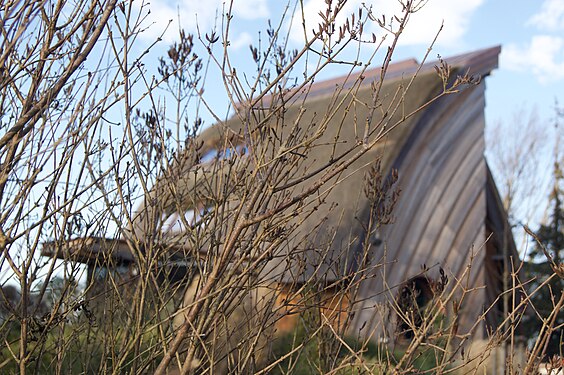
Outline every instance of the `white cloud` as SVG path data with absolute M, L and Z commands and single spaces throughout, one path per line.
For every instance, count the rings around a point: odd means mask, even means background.
M 244 19 L 252 20 L 255 19 L 265 18 L 269 17 L 270 13 L 267 4 L 267 0 L 244 0 L 240 1 L 234 1 L 234 10 L 235 14 Z
M 500 64 L 502 68 L 516 71 L 527 72 L 535 76 L 538 81 L 542 84 L 546 84 L 564 79 L 564 37 L 562 37 L 560 31 L 564 30 L 564 1 L 560 0 L 544 0 L 541 5 L 539 11 L 531 16 L 525 24 L 529 26 L 533 26 L 547 34 L 539 35 L 533 35 L 527 44 L 509 44 L 502 49 L 502 53 L 500 57 Z M 548 35 L 552 32 L 558 32 L 554 35 Z
M 517 71 L 531 72 L 540 82 L 544 84 L 558 80 L 564 79 L 564 38 L 555 36 L 545 35 L 537 35 L 532 38 L 530 43 L 524 46 L 520 46 L 515 44 L 509 44 L 503 49 L 500 58 L 500 64 L 502 68 Z
M 253 40 L 252 35 L 247 32 L 242 32 L 237 35 L 237 37 L 231 43 L 231 49 L 234 50 L 238 50 L 242 48 L 248 48 L 249 45 L 252 44 Z
M 434 38 L 444 20 L 444 27 L 436 44 L 446 46 L 453 46 L 461 42 L 468 29 L 470 20 L 474 11 L 482 4 L 484 0 L 468 0 L 461 2 L 449 0 L 429 0 L 420 10 L 411 15 L 404 33 L 400 38 L 400 44 L 407 45 L 414 45 L 429 44 Z M 400 2 L 385 0 L 350 0 L 337 19 L 337 25 L 342 24 L 346 17 L 357 11 L 364 4 L 372 7 L 373 14 L 377 17 L 382 14 L 386 15 L 386 22 L 392 19 L 393 15 L 398 15 L 402 12 Z M 321 19 L 318 13 L 326 7 L 324 0 L 307 0 L 303 9 L 306 17 L 306 28 L 308 32 L 317 27 Z M 296 42 L 303 42 L 303 32 L 301 27 L 295 27 L 290 37 Z M 380 36 L 384 34 L 376 23 L 371 23 L 367 31 Z
M 556 31 L 564 29 L 564 1 L 560 0 L 545 0 L 542 5 L 540 11 L 532 16 L 528 21 L 527 24 L 532 25 L 542 30 L 552 31 Z
M 468 30 L 469 24 L 473 13 L 483 2 L 483 0 L 468 0 L 459 2 L 450 0 L 430 0 L 421 10 L 411 16 L 403 38 L 402 44 L 414 45 L 429 44 L 435 36 L 442 22 L 444 22 L 444 26 L 442 31 L 438 38 L 438 45 L 453 47 L 460 43 Z
M 145 26 L 151 26 L 142 36 L 146 39 L 153 40 L 160 35 L 166 30 L 163 39 L 167 42 L 171 42 L 177 38 L 179 26 L 178 21 L 180 19 L 180 26 L 189 33 L 196 33 L 199 27 L 201 33 L 209 32 L 216 24 L 220 26 L 223 13 L 228 11 L 229 3 L 224 0 L 154 0 L 144 3 L 143 12 L 151 11 L 145 22 Z M 268 0 L 243 0 L 233 2 L 233 14 L 235 19 L 248 20 L 253 20 L 263 18 L 267 18 L 270 14 L 269 9 L 267 4 Z

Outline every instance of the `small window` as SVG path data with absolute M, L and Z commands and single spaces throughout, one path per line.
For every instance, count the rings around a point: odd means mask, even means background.
M 200 163 L 205 164 L 210 163 L 217 160 L 226 159 L 232 159 L 232 158 L 245 156 L 248 152 L 247 146 L 243 145 L 239 145 L 235 147 L 229 147 L 223 150 L 220 150 L 213 148 L 205 152 L 200 158 Z
M 164 220 L 162 228 L 162 233 L 177 233 L 185 231 L 189 228 L 194 228 L 196 225 L 203 226 L 207 223 L 205 219 L 212 210 L 211 208 L 203 207 L 200 209 L 190 209 L 184 212 L 183 217 L 177 211 Z
M 130 276 L 135 276 L 134 266 L 126 265 L 120 264 L 122 265 L 111 266 L 113 267 L 103 266 L 95 266 L 93 273 L 94 278 L 99 280 L 104 279 L 110 276 L 117 278 L 126 278 Z
M 204 153 L 200 158 L 200 163 L 202 164 L 206 164 L 218 159 L 219 157 L 219 151 L 215 149 L 211 149 Z

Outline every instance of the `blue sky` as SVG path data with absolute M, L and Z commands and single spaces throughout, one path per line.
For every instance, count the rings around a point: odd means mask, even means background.
M 524 106 L 537 107 L 540 113 L 549 117 L 555 98 L 563 97 L 564 69 L 564 0 L 525 1 L 520 0 L 429 0 L 421 10 L 413 15 L 396 55 L 396 60 L 413 57 L 420 59 L 444 19 L 444 29 L 433 50 L 432 58 L 439 54 L 444 57 L 496 45 L 503 45 L 499 68 L 488 80 L 488 102 L 487 115 L 489 120 L 509 117 L 508 113 Z M 220 13 L 224 2 L 220 0 L 206 1 L 184 0 L 154 0 L 149 3 L 153 25 L 145 37 L 150 39 L 160 32 L 169 18 L 174 21 L 164 39 L 169 42 L 174 40 L 178 17 L 182 20 L 182 27 L 189 32 L 197 32 L 196 25 L 203 31 L 211 29 L 215 22 L 218 8 Z M 239 57 L 244 61 L 249 59 L 248 44 L 257 42 L 259 30 L 264 30 L 267 19 L 278 20 L 287 2 L 275 0 L 235 0 L 232 28 L 231 53 L 236 64 Z M 371 2 L 374 12 L 392 14 L 397 5 L 396 1 L 380 0 Z M 311 25 L 315 22 L 316 10 L 323 7 L 324 0 L 304 0 L 307 14 L 311 15 Z M 367 0 L 348 1 L 351 11 L 363 3 L 370 4 Z M 299 47 L 302 38 L 291 35 L 290 42 Z
M 519 136 L 519 117 L 528 116 L 532 113 L 537 116 L 538 126 L 550 128 L 553 122 L 555 100 L 564 101 L 564 0 L 428 0 L 420 11 L 412 15 L 407 29 L 402 38 L 394 61 L 410 58 L 421 60 L 440 25 L 444 20 L 444 28 L 430 55 L 433 60 L 439 54 L 446 57 L 498 45 L 502 46 L 499 68 L 487 79 L 486 110 L 487 136 L 492 137 L 501 122 L 508 130 L 503 135 L 511 138 L 511 130 Z M 178 29 L 178 18 L 186 32 L 197 33 L 198 29 L 203 33 L 221 23 L 221 10 L 225 5 L 224 0 L 152 0 L 147 6 L 151 13 L 146 21 L 152 27 L 142 35 L 147 44 L 161 34 L 169 20 L 173 20 L 164 36 L 164 43 L 152 53 L 165 55 L 168 44 L 173 41 Z M 235 0 L 234 4 L 229 51 L 233 64 L 241 72 L 252 65 L 248 46 L 252 43 L 256 45 L 261 30 L 263 35 L 269 19 L 276 25 L 286 5 L 293 7 L 297 1 L 263 0 Z M 218 113 L 228 113 L 226 108 L 227 100 L 220 81 L 211 74 L 204 96 Z M 349 0 L 345 14 L 349 14 L 364 3 L 372 8 L 375 14 L 394 14 L 398 9 L 398 2 L 393 0 Z M 539 158 L 540 168 L 536 168 L 539 175 L 539 191 L 544 191 L 529 204 L 537 208 L 537 220 L 541 220 L 537 202 L 546 201 L 545 191 L 550 179 L 551 161 L 546 158 Z M 303 0 L 307 25 L 315 25 L 318 11 L 324 8 L 324 0 Z M 346 73 L 346 68 L 337 66 L 325 70 L 320 78 L 330 78 Z M 296 48 L 304 44 L 298 28 L 289 34 L 289 43 Z M 370 51 L 365 45 L 361 58 L 366 57 Z M 379 35 L 384 35 L 374 27 L 369 30 Z M 353 58 L 355 50 L 344 56 Z M 554 147 L 548 143 L 547 149 Z M 381 60 L 375 59 L 377 65 Z M 548 137 L 549 132 L 542 135 Z

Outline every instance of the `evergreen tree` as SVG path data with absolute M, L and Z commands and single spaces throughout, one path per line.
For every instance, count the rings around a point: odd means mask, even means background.
M 559 163 L 555 163 L 554 170 L 554 185 L 549 198 L 551 212 L 548 223 L 541 225 L 535 235 L 535 245 L 530 253 L 525 269 L 527 280 L 533 279 L 528 288 L 530 294 L 549 278 L 548 283 L 531 295 L 531 304 L 533 308 L 529 309 L 527 315 L 523 320 L 524 335 L 530 338 L 536 338 L 543 327 L 543 320 L 548 322 L 548 318 L 554 309 L 564 290 L 564 280 L 554 272 L 554 266 L 560 265 L 564 256 L 564 210 L 562 206 L 564 194 L 561 184 L 563 177 Z M 554 329 L 547 344 L 545 354 L 549 357 L 563 354 L 564 331 L 562 327 L 564 323 L 564 308 L 557 312 L 557 316 L 552 328 Z

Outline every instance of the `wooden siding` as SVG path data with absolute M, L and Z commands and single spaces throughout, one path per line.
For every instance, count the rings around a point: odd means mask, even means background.
M 366 300 L 359 306 L 360 313 L 350 331 L 355 331 L 364 326 L 366 331 L 371 333 L 379 327 L 386 327 L 385 323 L 373 319 L 372 306 L 394 297 L 398 288 L 403 282 L 420 274 L 424 264 L 429 268 L 428 277 L 438 280 L 440 266 L 444 269 L 452 284 L 461 276 L 470 262 L 472 254 L 476 253 L 473 266 L 469 274 L 469 285 L 476 286 L 483 285 L 483 275 L 480 271 L 483 257 L 480 247 L 485 243 L 485 227 L 486 209 L 485 190 L 487 177 L 484 156 L 484 82 L 477 86 L 457 95 L 438 102 L 423 115 L 414 130 L 403 155 L 393 166 L 399 170 L 399 183 L 402 193 L 395 211 L 396 222 L 383 228 L 381 235 L 383 242 L 373 258 L 376 263 L 385 256 L 385 285 L 382 277 L 374 277 L 367 280 L 361 288 L 361 294 Z M 461 326 L 467 330 L 481 311 L 485 302 L 480 289 L 465 297 L 463 308 L 464 317 Z M 391 287 L 391 293 L 380 293 Z M 384 270 L 377 270 L 379 274 L 384 274 Z

